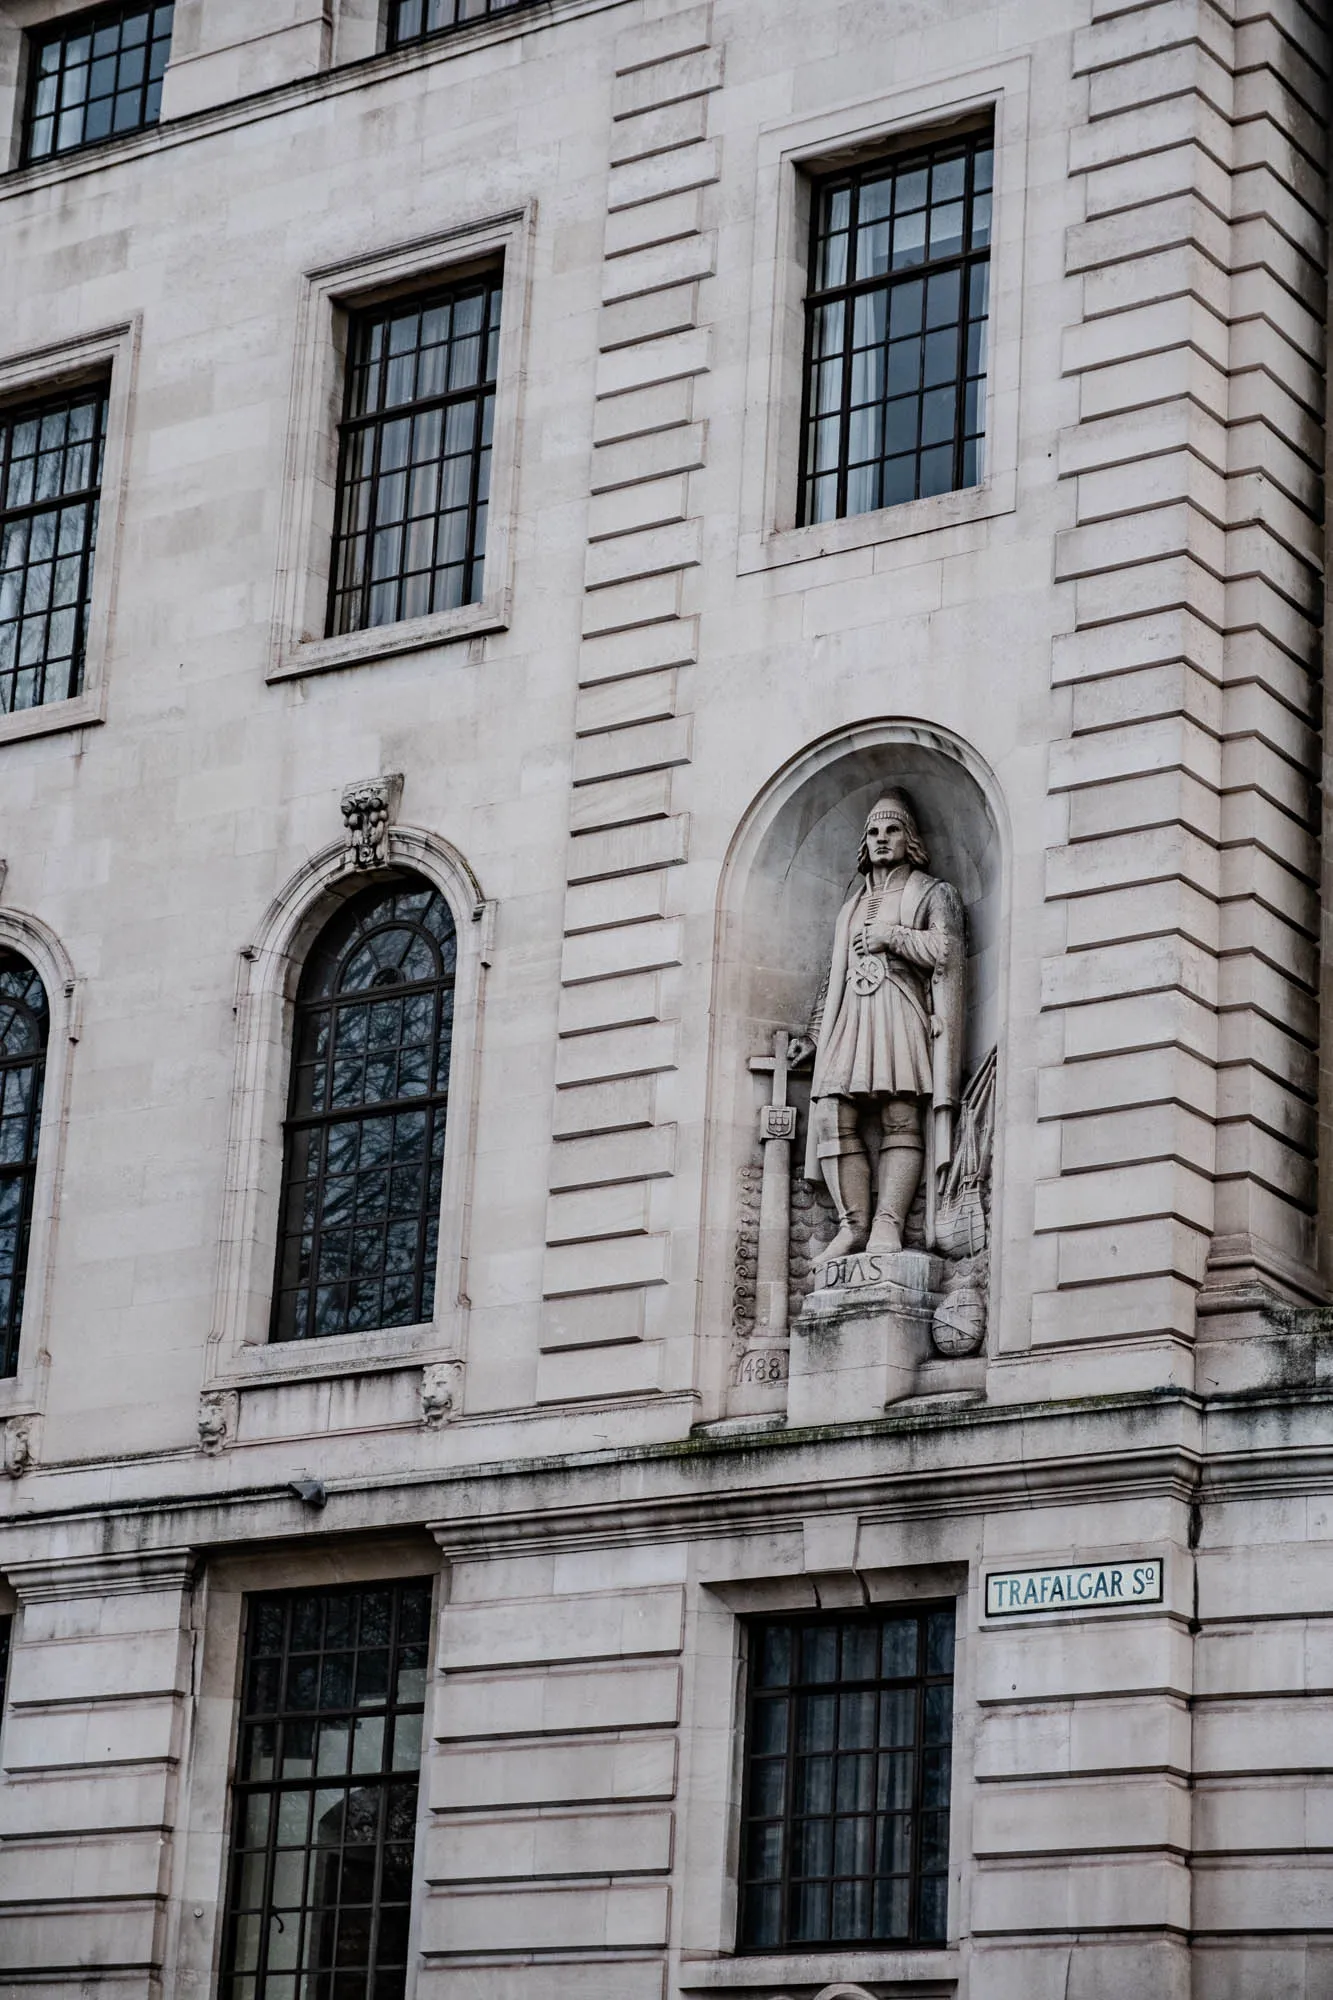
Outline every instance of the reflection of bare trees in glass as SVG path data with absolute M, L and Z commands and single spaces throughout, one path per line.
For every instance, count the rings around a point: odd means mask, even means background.
M 234 1825 L 224 1993 L 232 2000 L 397 2000 L 405 1988 L 430 1603 L 428 1580 L 351 1589 L 273 1594 L 251 1600 Z

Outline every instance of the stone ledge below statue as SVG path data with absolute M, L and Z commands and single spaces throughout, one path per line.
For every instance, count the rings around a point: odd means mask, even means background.
M 934 1351 L 932 1325 L 947 1267 L 944 1259 L 917 1249 L 897 1252 L 862 1252 L 816 1265 L 816 1285 L 792 1323 L 787 1408 L 789 1425 L 799 1427 L 863 1420 L 925 1389 L 944 1394 L 955 1385 L 941 1378 L 953 1372 Z M 977 1371 L 974 1359 L 963 1371 L 957 1387 L 975 1391 Z

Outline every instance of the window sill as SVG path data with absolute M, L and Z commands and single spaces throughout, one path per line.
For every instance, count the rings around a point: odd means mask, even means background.
M 495 596 L 443 613 L 318 640 L 305 640 L 283 646 L 266 677 L 270 683 L 353 667 L 506 629 L 510 620 L 507 597 Z
M 205 1385 L 208 1389 L 251 1388 L 275 1384 L 376 1372 L 421 1365 L 424 1360 L 439 1357 L 437 1330 L 433 1322 L 366 1333 L 348 1334 L 301 1341 L 277 1342 L 239 1349 L 229 1366 L 222 1369 Z
M 684 1992 L 791 1988 L 893 1983 L 920 1987 L 923 1995 L 952 1996 L 961 1971 L 961 1957 L 956 1949 L 943 1948 L 877 1952 L 780 1953 L 681 1962 L 677 1985 Z
M 1013 511 L 1016 504 L 1016 476 L 1011 470 L 975 486 L 823 524 L 775 531 L 767 535 L 741 534 L 737 573 L 744 575 L 950 529 Z
M 76 696 L 47 703 L 33 708 L 0 715 L 0 743 L 31 738 L 99 724 L 105 720 L 103 702 L 100 690 L 90 690 Z

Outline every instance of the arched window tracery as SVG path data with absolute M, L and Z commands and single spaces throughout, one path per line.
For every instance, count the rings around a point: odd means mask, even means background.
M 41 979 L 32 966 L 16 952 L 0 946 L 0 1376 L 12 1376 L 17 1370 L 28 1250 L 31 1231 L 46 1054 L 49 1036 L 49 1006 Z
M 295 1340 L 421 1323 L 432 1318 L 452 1035 L 457 943 L 454 921 L 443 895 L 418 877 L 401 877 L 374 885 L 348 900 L 315 941 L 298 986 L 288 1117 L 285 1130 L 282 1205 L 272 1328 L 274 1340 Z

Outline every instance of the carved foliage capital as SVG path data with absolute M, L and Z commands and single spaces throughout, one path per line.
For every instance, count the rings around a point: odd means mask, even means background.
M 389 775 L 358 781 L 345 787 L 340 798 L 346 834 L 346 860 L 349 867 L 363 872 L 386 867 L 389 859 L 389 828 L 396 815 L 403 782 L 402 774 Z

